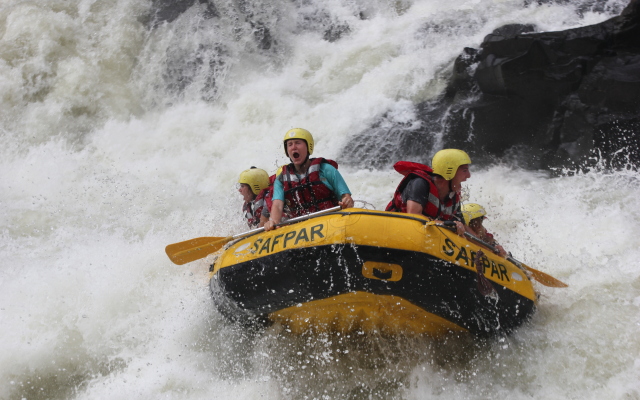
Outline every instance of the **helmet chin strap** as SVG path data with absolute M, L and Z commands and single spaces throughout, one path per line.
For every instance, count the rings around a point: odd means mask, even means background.
M 454 194 L 456 193 L 453 188 L 453 179 L 452 179 L 448 181 L 449 183 L 449 195 L 447 195 L 451 198 L 456 195 Z
M 309 160 L 309 155 L 307 152 L 307 155 L 301 166 L 303 167 L 305 175 L 307 172 L 307 167 L 306 165 Z

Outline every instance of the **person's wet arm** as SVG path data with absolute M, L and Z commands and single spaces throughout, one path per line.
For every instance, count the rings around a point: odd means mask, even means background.
M 327 187 L 329 187 L 339 200 L 339 205 L 343 208 L 353 208 L 354 202 L 351 196 L 351 193 L 344 179 L 338 170 L 329 164 L 327 163 L 321 165 L 321 178 Z
M 429 193 L 429 185 L 427 181 L 421 178 L 415 178 L 410 181 L 402 192 L 402 196 L 407 208 L 407 213 L 418 214 L 422 214 L 427 202 Z
M 258 226 L 259 227 L 263 227 L 269 219 L 268 220 L 268 216 L 267 216 L 263 213 L 262 215 L 261 213 L 260 220 Z
M 282 182 L 280 180 L 276 179 L 273 186 L 272 205 L 270 212 L 270 216 L 268 221 L 264 225 L 265 232 L 274 229 L 281 220 L 283 215 L 284 205 L 284 190 Z

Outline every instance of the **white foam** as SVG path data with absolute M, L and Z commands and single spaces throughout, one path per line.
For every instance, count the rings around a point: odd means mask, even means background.
M 164 254 L 165 245 L 200 236 L 226 236 L 247 230 L 240 215 L 240 196 L 234 187 L 238 173 L 252 165 L 272 171 L 287 161 L 282 150 L 281 136 L 291 127 L 304 127 L 316 134 L 316 155 L 337 158 L 350 140 L 390 109 L 400 120 L 412 114 L 411 104 L 436 96 L 444 85 L 442 77 L 464 46 L 478 46 L 484 36 L 504 23 L 533 23 L 552 31 L 602 21 L 609 15 L 589 12 L 581 20 L 571 4 L 522 7 L 521 1 L 477 1 L 332 2 L 304 5 L 304 14 L 320 18 L 326 10 L 337 22 L 347 22 L 352 30 L 338 42 L 325 42 L 319 22 L 301 17 L 293 3 L 252 4 L 254 13 L 274 23 L 272 33 L 279 42 L 269 51 L 257 51 L 247 24 L 239 22 L 241 38 L 234 38 L 231 18 L 212 25 L 191 10 L 174 23 L 149 32 L 139 20 L 148 4 L 134 1 L 76 2 L 7 0 L 0 10 L 0 381 L 1 398 L 267 398 L 423 398 L 429 393 L 440 398 L 633 398 L 638 396 L 639 349 L 638 238 L 640 228 L 638 174 L 630 172 L 596 173 L 551 179 L 542 174 L 498 166 L 473 172 L 468 184 L 469 200 L 485 204 L 489 215 L 488 226 L 515 257 L 570 284 L 566 290 L 541 287 L 540 308 L 532 323 L 508 338 L 477 345 L 459 338 L 437 345 L 426 339 L 335 337 L 296 338 L 274 328 L 256 337 L 230 326 L 213 308 L 207 286 L 208 258 L 177 267 Z M 166 88 L 167 55 L 222 43 L 228 56 L 216 77 L 219 89 L 208 102 L 201 99 L 209 69 L 202 67 L 183 93 Z M 340 167 L 355 197 L 380 210 L 387 204 L 401 176 L 394 171 L 372 171 Z M 220 3 L 221 13 L 234 9 L 233 3 Z

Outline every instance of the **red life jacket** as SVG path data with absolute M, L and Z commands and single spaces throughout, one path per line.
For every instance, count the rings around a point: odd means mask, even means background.
M 243 204 L 243 209 L 244 215 L 247 220 L 250 227 L 258 227 L 263 212 L 268 218 L 272 203 L 273 185 L 276 178 L 275 174 L 269 177 L 269 186 L 261 191 L 252 202 Z
M 447 198 L 443 205 L 440 203 L 438 190 L 433 180 L 431 168 L 423 164 L 405 161 L 399 161 L 394 165 L 394 169 L 405 176 L 398 186 L 394 194 L 393 198 L 387 206 L 385 211 L 407 212 L 407 207 L 402 198 L 402 194 L 407 185 L 410 181 L 419 177 L 424 179 L 428 182 L 430 190 L 427 202 L 421 213 L 431 219 L 448 220 L 457 220 L 460 218 L 456 215 L 459 211 L 460 203 L 460 195 L 457 193 L 452 197 Z
M 258 226 L 260 219 L 261 212 L 259 213 L 255 212 L 257 211 L 255 205 L 255 201 L 245 202 L 243 205 L 242 209 L 245 218 L 250 228 L 254 228 Z
M 273 184 L 276 176 L 272 175 L 270 178 L 270 185 L 266 188 L 261 191 L 258 195 L 254 201 L 256 213 L 260 215 L 264 214 L 268 217 L 272 206 Z
M 284 166 L 281 174 L 277 177 L 283 184 L 286 212 L 287 217 L 291 218 L 330 208 L 338 205 L 338 200 L 332 190 L 323 183 L 320 178 L 321 163 L 328 163 L 337 169 L 338 165 L 335 161 L 322 158 L 313 158 L 305 176 L 301 176 L 296 173 L 293 163 Z

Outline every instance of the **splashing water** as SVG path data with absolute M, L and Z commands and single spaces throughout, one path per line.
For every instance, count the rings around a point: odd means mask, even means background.
M 213 308 L 207 285 L 209 259 L 177 267 L 164 254 L 165 245 L 200 236 L 225 236 L 246 230 L 234 184 L 239 172 L 254 164 L 271 172 L 286 162 L 280 139 L 288 128 L 305 127 L 316 136 L 316 154 L 334 159 L 354 136 L 386 114 L 396 121 L 411 121 L 412 104 L 439 95 L 454 60 L 465 46 L 477 47 L 487 33 L 506 23 L 533 23 L 542 32 L 598 23 L 620 12 L 625 1 L 524 4 L 521 0 L 417 1 L 244 2 L 196 3 L 170 22 L 150 22 L 155 3 L 141 0 L 44 0 L 37 3 L 7 0 L 0 7 L 0 307 L 0 399 L 159 399 L 423 399 L 640 398 L 640 176 L 631 170 L 562 174 L 558 178 L 501 164 L 474 171 L 465 188 L 470 201 L 486 205 L 489 228 L 513 256 L 570 284 L 566 290 L 540 287 L 540 306 L 532 321 L 510 336 L 484 341 L 455 336 L 439 343 L 425 337 L 389 337 L 356 333 L 294 336 L 278 325 L 261 332 L 246 332 L 229 324 Z M 401 178 L 395 171 L 352 168 L 340 168 L 355 198 L 382 210 Z M 391 139 L 372 137 L 370 142 L 383 146 Z

